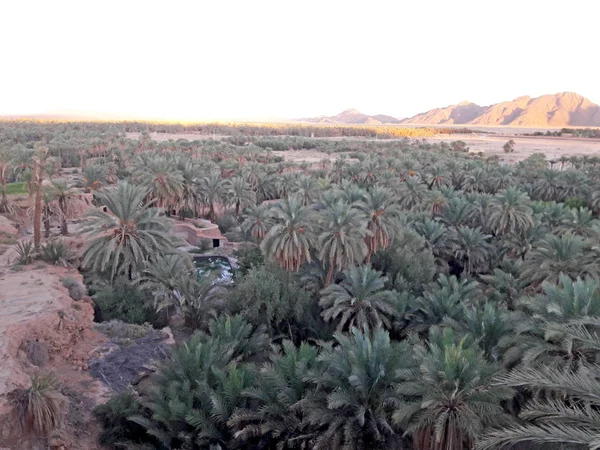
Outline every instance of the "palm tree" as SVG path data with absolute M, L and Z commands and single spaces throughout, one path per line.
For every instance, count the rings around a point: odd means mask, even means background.
M 375 186 L 364 195 L 363 201 L 357 205 L 367 218 L 367 226 L 368 234 L 365 238 L 368 250 L 367 257 L 367 262 L 369 262 L 372 255 L 379 250 L 388 248 L 394 236 L 399 231 L 399 221 L 400 209 L 395 203 L 391 192 L 383 187 Z
M 323 309 L 321 316 L 327 321 L 338 321 L 337 329 L 341 331 L 356 327 L 366 331 L 382 325 L 390 330 L 393 317 L 395 312 L 394 308 L 396 297 L 392 291 L 385 290 L 385 285 L 387 278 L 382 276 L 380 272 L 373 269 L 368 265 L 351 268 L 344 273 L 344 280 L 339 284 L 330 285 L 321 291 L 319 305 Z
M 204 203 L 209 209 L 209 217 L 212 223 L 216 223 L 216 218 L 215 205 L 223 202 L 222 201 L 224 196 L 224 186 L 220 171 L 212 170 L 205 176 L 200 178 L 198 186 Z
M 139 164 L 136 176 L 140 183 L 147 190 L 148 199 L 156 201 L 156 207 L 167 207 L 173 204 L 178 197 L 183 185 L 183 177 L 181 172 L 175 166 L 174 160 L 155 156 L 150 158 L 146 158 L 143 164 Z
M 269 208 L 263 204 L 261 205 L 255 206 L 246 210 L 243 216 L 244 220 L 241 225 L 242 230 L 246 233 L 249 233 L 252 238 L 259 242 L 263 240 L 272 225 Z
M 514 425 L 487 433 L 478 444 L 478 449 L 483 450 L 513 447 L 520 443 L 530 443 L 536 446 L 547 444 L 565 444 L 568 448 L 577 447 L 593 449 L 598 447 L 598 435 L 600 435 L 600 416 L 598 412 L 600 405 L 600 385 L 597 381 L 600 377 L 600 365 L 587 365 L 575 373 L 551 366 L 543 367 L 526 367 L 518 368 L 498 378 L 495 382 L 494 386 L 519 388 L 535 392 L 544 391 L 546 396 L 530 401 L 520 413 L 521 418 L 528 421 L 519 425 Z
M 33 159 L 33 169 L 31 183 L 32 190 L 34 197 L 34 215 L 33 220 L 34 242 L 34 247 L 38 253 L 41 249 L 41 222 L 43 206 L 43 192 L 44 168 L 49 158 L 48 147 L 37 147 Z
M 313 237 L 310 209 L 304 206 L 301 197 L 294 195 L 278 202 L 271 208 L 270 215 L 275 223 L 266 235 L 261 244 L 261 248 L 269 258 L 273 259 L 282 267 L 289 271 L 297 271 L 304 262 L 311 262 L 310 250 L 312 245 Z
M 434 165 L 436 166 L 431 167 L 428 173 L 425 178 L 428 185 L 429 189 L 433 190 L 434 189 L 438 190 L 443 187 L 451 185 L 451 180 L 446 177 L 446 169 L 439 165 Z
M 476 212 L 474 206 L 463 197 L 455 197 L 449 199 L 446 205 L 442 209 L 441 220 L 448 225 L 456 228 L 461 225 L 466 225 L 470 223 Z
M 86 192 L 95 191 L 101 188 L 106 179 L 106 175 L 105 171 L 103 167 L 97 164 L 91 164 L 93 165 L 86 166 L 83 170 L 83 179 L 78 183 L 78 187 L 82 187 Z
M 406 434 L 412 435 L 414 449 L 419 450 L 454 450 L 473 449 L 481 432 L 488 426 L 507 421 L 499 401 L 512 398 L 513 391 L 509 388 L 490 385 L 493 377 L 499 373 L 499 367 L 488 362 L 482 353 L 468 337 L 459 338 L 449 329 L 434 328 L 430 331 L 428 344 L 416 343 L 413 348 L 415 359 L 420 362 L 419 368 L 411 372 L 405 372 L 404 381 L 397 384 L 397 393 L 407 400 L 398 403 L 393 417 L 395 422 L 407 428 Z
M 300 197 L 304 206 L 307 206 L 312 203 L 315 198 L 316 192 L 316 183 L 314 178 L 309 175 L 303 174 L 297 179 L 295 187 L 295 191 L 296 195 Z
M 341 271 L 363 261 L 368 252 L 365 237 L 367 233 L 365 220 L 361 217 L 360 212 L 347 203 L 340 200 L 321 212 L 319 221 L 321 231 L 318 236 L 317 240 L 319 251 L 318 255 L 320 260 L 328 263 L 329 267 L 326 284 L 330 284 L 335 270 Z
M 61 230 L 61 235 L 67 235 L 68 231 L 67 218 L 72 215 L 73 211 L 72 211 L 77 204 L 76 191 L 68 186 L 66 180 L 52 180 L 51 194 L 56 201 L 60 210 Z
M 143 264 L 150 259 L 160 257 L 173 250 L 173 244 L 171 239 L 168 235 L 169 226 L 166 218 L 159 216 L 159 211 L 143 201 L 147 196 L 147 191 L 141 187 L 133 185 L 123 181 L 117 187 L 98 191 L 96 195 L 98 202 L 106 208 L 107 212 L 100 210 L 92 210 L 88 215 L 92 229 L 92 239 L 84 253 L 82 265 L 92 269 L 96 272 L 110 271 L 111 278 L 120 273 L 126 274 L 131 278 L 140 271 Z
M 498 234 L 515 233 L 533 226 L 532 209 L 526 204 L 529 200 L 528 196 L 512 187 L 509 188 L 495 195 L 489 206 L 489 211 L 488 222 L 491 229 Z
M 432 251 L 438 262 L 445 262 L 442 257 L 446 252 L 450 243 L 448 236 L 448 231 L 444 224 L 440 221 L 429 219 L 431 218 L 427 218 L 423 221 L 417 221 L 411 224 L 412 228 L 421 236 L 425 239 L 427 245 Z
M 6 188 L 9 178 L 9 173 L 14 163 L 14 155 L 6 149 L 0 149 L 0 187 L 1 191 L 0 208 L 0 212 L 5 214 L 10 212 L 10 204 L 9 204 L 6 192 Z
M 143 275 L 138 281 L 143 288 L 154 298 L 154 306 L 157 312 L 163 311 L 166 315 L 168 319 L 176 312 L 177 308 L 183 306 L 186 297 L 182 291 L 182 287 L 187 282 L 182 278 L 190 278 L 193 271 L 193 264 L 191 258 L 187 255 L 171 254 L 173 255 L 165 255 L 161 258 L 152 261 L 147 264 L 143 271 Z
M 459 280 L 453 276 L 448 277 L 441 274 L 436 283 L 423 293 L 422 297 L 417 299 L 415 304 L 417 312 L 421 318 L 421 322 L 427 326 L 436 325 L 441 324 L 444 319 L 451 319 L 461 322 L 465 313 L 465 307 L 471 304 L 475 304 L 479 294 L 478 286 L 476 282 L 470 282 L 464 279 Z
M 158 369 L 153 388 L 143 396 L 142 405 L 149 411 L 149 416 L 135 416 L 130 419 L 141 425 L 166 448 L 228 448 L 233 439 L 232 431 L 227 424 L 236 409 L 249 407 L 249 400 L 243 393 L 253 386 L 255 377 L 251 366 L 241 364 L 248 356 L 240 347 L 241 342 L 240 337 L 244 339 L 251 337 L 247 332 L 247 324 L 229 321 L 226 325 L 229 329 L 228 336 L 210 337 L 197 332 L 186 344 L 175 349 L 167 360 Z M 240 334 L 241 328 L 245 331 Z
M 416 176 L 411 176 L 400 185 L 398 193 L 399 201 L 400 205 L 406 209 L 410 209 L 423 202 L 427 192 L 427 187 L 423 184 L 421 182 L 420 178 Z
M 202 197 L 198 189 L 198 184 L 200 168 L 194 163 L 189 161 L 185 161 L 179 165 L 179 170 L 181 171 L 182 183 L 175 201 L 175 205 L 181 216 L 181 211 L 184 211 L 183 215 L 185 215 L 185 211 L 191 212 L 194 217 L 197 217 L 199 208 L 202 203 Z
M 465 226 L 461 226 L 452 231 L 450 238 L 452 242 L 454 256 L 463 263 L 465 272 L 470 275 L 486 271 L 488 265 L 491 246 L 488 240 L 491 236 L 484 234 L 478 226 L 476 229 Z
M 476 168 L 469 173 L 465 178 L 462 183 L 461 188 L 466 192 L 486 192 L 488 187 L 489 179 L 489 174 L 484 169 L 480 168 Z
M 228 203 L 234 206 L 236 219 L 238 218 L 242 209 L 254 206 L 256 202 L 255 193 L 250 190 L 250 185 L 244 178 L 237 176 L 225 181 L 224 184 L 224 190 Z
M 533 192 L 536 197 L 545 201 L 558 201 L 562 199 L 560 181 L 560 172 L 547 169 L 542 172 L 542 177 L 535 181 Z
M 600 232 L 600 220 L 595 218 L 592 211 L 583 207 L 576 209 L 570 209 L 568 212 L 568 216 L 563 219 L 561 224 L 558 228 L 558 231 L 589 238 L 597 237 Z
M 315 387 L 298 405 L 304 413 L 306 426 L 313 431 L 312 450 L 357 450 L 364 449 L 381 450 L 400 447 L 400 438 L 392 427 L 390 406 L 398 400 L 393 388 L 400 378 L 399 374 L 403 369 L 413 366 L 407 342 L 397 343 L 391 342 L 388 333 L 381 329 L 376 329 L 370 334 L 353 329 L 350 335 L 338 333 L 334 335 L 337 346 L 328 345 L 322 352 L 318 359 L 321 365 L 308 379 L 314 383 Z
M 296 406 L 304 397 L 310 387 L 309 374 L 316 368 L 318 352 L 316 347 L 303 343 L 298 348 L 290 341 L 284 341 L 281 348 L 271 355 L 269 362 L 263 365 L 256 380 L 256 385 L 241 393 L 254 403 L 253 408 L 237 410 L 228 423 L 236 430 L 234 438 L 245 446 L 254 440 L 259 440 L 258 447 L 275 448 L 283 450 L 308 449 L 310 442 L 301 411 Z
M 561 273 L 573 278 L 588 274 L 597 275 L 597 266 L 594 256 L 589 250 L 590 244 L 582 237 L 569 234 L 564 234 L 560 236 L 550 235 L 540 241 L 536 247 L 526 256 L 523 266 L 523 277 L 539 284 L 543 281 L 557 282 Z
M 513 175 L 513 171 L 512 167 L 508 165 L 498 166 L 495 170 L 493 174 L 492 179 L 490 183 L 493 188 L 493 191 L 497 192 L 508 188 L 514 185 L 515 179 Z
M 516 302 L 521 296 L 529 283 L 525 280 L 508 271 L 503 270 L 499 268 L 494 268 L 492 274 L 480 276 L 481 280 L 488 286 L 486 293 L 490 301 L 500 305 L 505 305 L 507 309 L 514 310 Z

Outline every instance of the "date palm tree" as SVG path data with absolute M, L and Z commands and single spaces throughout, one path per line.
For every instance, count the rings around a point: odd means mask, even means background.
M 311 175 L 303 174 L 296 181 L 295 188 L 295 192 L 297 196 L 301 199 L 304 206 L 307 206 L 313 202 L 316 196 L 316 181 Z
M 218 204 L 222 204 L 224 197 L 224 183 L 219 170 L 212 170 L 205 176 L 200 178 L 198 188 L 203 200 L 203 204 L 207 206 L 209 210 L 208 214 L 211 222 L 216 223 L 216 213 L 215 206 Z
M 202 197 L 199 191 L 198 186 L 200 175 L 200 168 L 193 162 L 189 161 L 185 161 L 177 166 L 181 172 L 181 187 L 178 192 L 174 203 L 176 208 L 181 213 L 183 211 L 190 211 L 194 217 L 197 217 L 199 208 L 202 203 Z
M 341 271 L 363 261 L 368 252 L 365 237 L 367 233 L 366 222 L 358 210 L 342 200 L 339 200 L 322 211 L 319 218 L 319 226 L 320 230 L 317 241 L 319 251 L 318 256 L 320 260 L 327 263 L 329 267 L 326 284 L 330 284 L 335 270 Z
M 420 204 L 424 201 L 427 191 L 427 187 L 423 184 L 418 176 L 410 176 L 400 185 L 398 190 L 399 204 L 406 209 L 410 209 Z
M 238 218 L 242 209 L 255 205 L 256 200 L 255 193 L 250 190 L 250 185 L 244 178 L 237 176 L 227 180 L 224 183 L 224 187 L 225 195 L 229 204 L 234 206 L 236 219 Z
M 337 329 L 341 331 L 356 327 L 366 331 L 383 325 L 386 329 L 390 329 L 395 310 L 394 309 L 396 297 L 392 291 L 385 290 L 385 285 L 387 278 L 382 276 L 380 272 L 373 269 L 369 265 L 350 268 L 344 274 L 344 280 L 339 284 L 330 285 L 321 291 L 319 305 L 322 309 L 321 316 L 327 321 L 338 321 Z
M 241 393 L 256 405 L 252 408 L 237 410 L 229 421 L 229 425 L 237 430 L 234 436 L 237 442 L 247 445 L 254 440 L 258 440 L 258 448 L 276 448 L 280 450 L 309 450 L 310 436 L 303 421 L 303 415 L 297 405 L 304 397 L 311 385 L 309 377 L 317 365 L 318 349 L 303 342 L 298 348 L 290 341 L 284 341 L 281 348 L 271 355 L 269 362 L 263 365 L 256 380 L 256 385 Z
M 258 242 L 262 241 L 272 225 L 269 209 L 266 204 L 255 206 L 245 211 L 243 218 L 244 219 L 241 225 L 243 231 L 250 234 L 250 236 Z
M 598 267 L 593 254 L 589 250 L 591 245 L 584 238 L 568 234 L 564 234 L 560 236 L 550 235 L 540 241 L 536 247 L 527 255 L 523 264 L 523 276 L 533 282 L 538 284 L 544 281 L 557 282 L 561 274 L 574 278 L 588 274 L 597 275 Z
M 12 209 L 7 196 L 6 191 L 6 187 L 9 180 L 9 173 L 13 167 L 14 161 L 14 154 L 6 149 L 2 148 L 0 150 L 0 188 L 1 192 L 0 205 L 0 213 L 10 213 Z
M 595 218 L 592 211 L 584 207 L 576 209 L 572 209 L 568 211 L 568 215 L 563 219 L 561 224 L 558 228 L 559 233 L 560 232 L 570 233 L 574 235 L 590 238 L 596 238 L 600 233 L 600 220 Z
M 106 208 L 107 212 L 97 208 L 87 214 L 91 225 L 92 239 L 85 251 L 83 256 L 82 265 L 98 272 L 108 271 L 112 279 L 118 274 L 125 274 L 132 278 L 139 273 L 143 264 L 150 259 L 161 257 L 173 250 L 173 243 L 168 234 L 169 226 L 166 218 L 159 216 L 159 211 L 150 204 L 144 202 L 148 192 L 143 188 L 123 181 L 117 187 L 105 189 L 97 192 L 96 197 L 99 203 Z
M 486 427 L 508 421 L 499 402 L 512 398 L 513 393 L 510 388 L 491 385 L 493 377 L 500 373 L 500 367 L 488 362 L 482 353 L 469 337 L 458 338 L 449 327 L 444 329 L 434 328 L 429 332 L 429 341 L 426 345 L 418 342 L 413 346 L 414 357 L 420 364 L 417 370 L 404 372 L 404 381 L 397 384 L 397 393 L 407 400 L 398 403 L 393 417 L 395 422 L 407 428 L 406 434 L 412 435 L 413 447 L 417 450 L 456 450 L 473 449 L 479 436 Z
M 427 174 L 425 178 L 428 186 L 431 190 L 435 189 L 438 190 L 443 187 L 451 185 L 451 180 L 447 177 L 447 173 L 444 167 L 436 165 L 431 167 Z
M 297 271 L 304 262 L 310 262 L 312 258 L 310 252 L 314 238 L 311 217 L 311 210 L 303 205 L 303 200 L 300 196 L 294 195 L 276 203 L 270 210 L 270 216 L 275 222 L 261 243 L 261 248 L 268 257 L 275 260 L 279 265 L 289 271 Z
M 562 199 L 560 178 L 560 173 L 554 170 L 546 169 L 542 173 L 540 178 L 534 182 L 533 192 L 536 198 L 546 201 L 559 201 Z
M 540 448 L 547 444 L 565 445 L 569 448 L 597 448 L 600 431 L 600 415 L 597 411 L 600 407 L 600 383 L 600 365 L 587 365 L 575 373 L 551 366 L 541 367 L 524 367 L 518 368 L 496 379 L 494 386 L 518 388 L 534 392 L 544 391 L 547 395 L 529 402 L 520 413 L 520 417 L 524 422 L 489 432 L 480 439 L 477 448 L 481 450 L 487 450 L 513 447 L 521 443 L 529 443 Z
M 367 257 L 367 262 L 369 262 L 372 255 L 379 250 L 388 248 L 394 236 L 399 231 L 399 220 L 400 210 L 398 206 L 395 202 L 390 191 L 384 188 L 378 186 L 374 186 L 363 196 L 363 201 L 358 204 L 359 208 L 367 218 L 367 226 L 368 234 L 365 238 L 368 250 Z
M 465 226 L 461 226 L 451 232 L 451 238 L 453 253 L 456 258 L 463 263 L 465 273 L 471 275 L 476 273 L 485 272 L 489 263 L 489 258 L 492 248 L 488 240 L 492 237 L 482 232 L 480 228 L 472 228 Z
M 401 439 L 395 431 L 391 419 L 391 406 L 398 398 L 393 386 L 400 380 L 399 373 L 404 369 L 413 365 L 407 342 L 396 343 L 391 341 L 387 332 L 378 328 L 369 333 L 363 333 L 354 328 L 349 335 L 340 333 L 333 335 L 337 345 L 329 345 L 323 350 L 318 359 L 321 365 L 308 378 L 316 387 L 298 404 L 305 416 L 304 423 L 312 432 L 312 444 L 310 448 L 316 450 L 355 450 L 366 449 L 379 450 L 400 448 Z
M 45 166 L 50 158 L 48 148 L 43 146 L 37 147 L 33 156 L 33 170 L 30 185 L 32 189 L 34 202 L 33 206 L 34 210 L 33 220 L 34 242 L 34 247 L 38 253 L 41 249 L 41 224 L 43 208 L 43 197 L 44 193 L 43 182 L 45 175 Z
M 52 180 L 51 194 L 57 203 L 60 212 L 61 228 L 61 235 L 67 235 L 68 233 L 67 218 L 72 215 L 74 209 L 78 203 L 75 190 L 69 187 L 66 180 L 56 179 L 58 180 Z
M 489 206 L 488 225 L 495 232 L 500 234 L 515 233 L 533 226 L 532 210 L 527 204 L 529 200 L 528 196 L 515 188 L 509 186 L 509 188 L 495 195 Z
M 138 164 L 138 170 L 134 175 L 147 192 L 148 198 L 155 201 L 157 207 L 167 207 L 176 201 L 183 186 L 183 178 L 182 174 L 176 167 L 174 160 L 154 155 L 154 156 L 145 160 L 144 164 Z

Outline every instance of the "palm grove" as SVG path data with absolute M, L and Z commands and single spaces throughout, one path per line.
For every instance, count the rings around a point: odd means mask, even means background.
M 411 142 L 337 141 L 236 136 L 220 141 L 154 141 L 125 139 L 119 129 L 96 141 L 91 160 L 79 150 L 58 154 L 50 141 L 50 153 L 60 160 L 83 165 L 82 187 L 93 192 L 99 208 L 90 214 L 92 238 L 81 260 L 101 318 L 159 325 L 178 315 L 193 334 L 162 361 L 150 388 L 119 394 L 96 412 L 104 427 L 99 440 L 112 448 L 205 449 L 453 449 L 492 448 L 522 443 L 537 448 L 597 448 L 600 428 L 599 367 L 600 338 L 599 255 L 600 170 L 596 158 L 573 158 L 549 162 L 540 154 L 512 166 L 454 151 L 451 146 Z M 231 241 L 244 242 L 237 254 L 240 264 L 233 286 L 223 286 L 211 279 L 195 279 L 190 256 L 177 251 L 164 211 L 182 217 L 204 216 L 218 223 Z M 312 145 L 334 156 L 315 164 L 285 162 L 273 150 L 278 142 L 297 147 Z M 9 161 L 18 168 L 18 147 Z

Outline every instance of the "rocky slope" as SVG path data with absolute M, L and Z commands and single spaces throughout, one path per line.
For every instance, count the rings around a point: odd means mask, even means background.
M 467 102 L 436 109 L 402 120 L 402 123 L 411 124 L 427 124 L 504 125 L 530 127 L 600 126 L 600 107 L 589 100 L 575 93 L 568 92 L 551 95 L 545 95 L 535 98 L 527 96 L 519 97 L 511 101 L 503 102 L 485 107 Z
M 96 449 L 95 438 L 89 428 L 95 426 L 91 411 L 94 405 L 107 394 L 107 389 L 87 373 L 87 362 L 94 349 L 104 341 L 104 337 L 93 329 L 94 310 L 90 298 L 74 302 L 60 280 L 66 276 L 81 280 L 81 275 L 75 270 L 39 263 L 15 268 L 16 250 L 11 246 L 0 257 L 0 447 L 7 446 L 14 450 L 29 450 L 38 448 L 37 438 L 24 434 L 15 423 L 9 396 L 12 391 L 29 387 L 31 375 L 38 373 L 42 376 L 53 374 L 60 383 L 60 395 L 64 398 L 65 422 L 64 427 L 52 433 L 48 448 L 74 449 L 79 448 Z M 8 235 L 8 229 L 5 223 L 2 230 Z

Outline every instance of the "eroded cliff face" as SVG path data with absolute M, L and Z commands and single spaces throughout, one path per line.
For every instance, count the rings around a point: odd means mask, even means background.
M 95 434 L 91 430 L 96 427 L 91 414 L 93 407 L 107 396 L 106 388 L 87 373 L 87 361 L 97 347 L 104 341 L 104 337 L 93 328 L 93 303 L 88 297 L 74 302 L 60 280 L 68 276 L 81 280 L 81 275 L 77 271 L 36 262 L 30 266 L 14 267 L 15 253 L 12 247 L 0 257 L 0 447 L 26 450 L 38 448 L 41 441 L 19 430 L 12 414 L 13 407 L 9 399 L 12 391 L 29 387 L 32 374 L 48 375 L 53 374 L 57 380 L 59 392 L 64 398 L 65 424 L 53 433 L 49 442 L 52 448 L 74 449 L 79 448 L 96 449 Z

